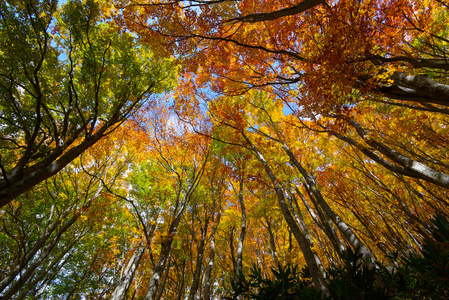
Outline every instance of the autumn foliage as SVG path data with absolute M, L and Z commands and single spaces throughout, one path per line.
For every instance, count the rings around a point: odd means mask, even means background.
M 320 299 L 434 299 L 448 297 L 449 137 L 448 24 L 449 3 L 444 0 L 390 1 L 360 0 L 338 1 L 193 0 L 69 1 L 64 5 L 55 1 L 27 1 L 16 9 L 12 0 L 1 4 L 1 37 L 11 42 L 0 45 L 0 92 L 0 196 L 4 198 L 1 210 L 0 297 L 16 299 L 208 299 Z M 15 36 L 10 27 L 21 22 L 31 27 L 21 26 Z M 16 52 L 22 53 L 14 60 L 6 60 Z

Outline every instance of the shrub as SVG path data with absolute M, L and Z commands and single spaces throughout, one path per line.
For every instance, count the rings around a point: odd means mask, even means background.
M 368 269 L 361 261 L 362 255 L 358 253 L 358 248 L 354 252 L 350 247 L 345 250 L 343 266 L 330 266 L 326 271 L 327 283 L 332 299 L 364 299 L 369 300 L 382 299 L 449 299 L 449 222 L 445 217 L 437 216 L 432 220 L 431 232 L 434 239 L 425 241 L 421 250 L 421 255 L 414 255 L 410 254 L 404 257 L 399 257 L 398 252 L 394 252 L 389 258 L 393 261 L 393 265 L 401 266 L 388 268 L 378 263 L 376 268 Z M 230 299 L 245 299 L 266 300 L 270 299 L 291 300 L 301 299 L 307 300 L 324 298 L 314 288 L 307 267 L 303 268 L 298 275 L 297 266 L 290 264 L 283 266 L 279 264 L 277 269 L 270 269 L 275 279 L 263 278 L 261 269 L 257 266 L 252 267 L 249 275 L 239 274 L 236 281 L 231 284 L 234 292 Z

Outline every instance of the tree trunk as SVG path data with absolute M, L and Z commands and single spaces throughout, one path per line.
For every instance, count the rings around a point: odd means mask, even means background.
M 271 255 L 277 266 L 278 264 L 279 266 L 280 262 L 278 259 L 276 245 L 275 240 L 276 240 L 273 233 L 271 222 L 272 221 L 267 218 L 266 219 L 267 224 L 265 225 L 262 223 L 267 229 L 269 236 L 269 243 Z
M 205 247 L 207 233 L 208 227 L 208 220 L 206 220 L 204 227 L 201 231 L 201 239 L 199 244 L 197 248 L 197 252 L 196 263 L 193 279 L 193 282 L 191 287 L 189 296 L 189 300 L 194 300 L 197 292 L 198 288 L 200 285 L 201 274 L 203 269 L 203 259 Z
M 215 206 L 216 204 L 214 195 L 212 195 L 213 199 L 212 214 L 212 223 L 213 225 L 215 221 L 215 226 L 212 226 L 212 230 L 210 236 L 210 254 L 209 261 L 207 265 L 205 273 L 203 283 L 204 281 L 204 300 L 210 300 L 211 298 L 211 276 L 214 264 L 215 252 L 215 237 L 216 231 L 219 225 L 221 217 L 221 214 L 219 210 L 216 221 L 215 218 Z
M 307 184 L 307 188 L 310 190 L 311 196 L 315 199 L 317 203 L 322 209 L 327 218 L 331 219 L 338 229 L 344 235 L 346 239 L 354 249 L 358 249 L 359 253 L 362 254 L 362 258 L 366 266 L 371 269 L 375 266 L 374 262 L 375 260 L 373 256 L 354 232 L 350 228 L 340 217 L 337 213 L 334 212 L 324 199 L 321 193 L 317 187 L 316 182 L 312 175 L 305 170 L 284 142 L 283 147 L 293 165 L 297 168 L 304 178 Z
M 3 299 L 8 299 L 18 292 L 19 290 L 34 273 L 35 271 L 43 262 L 50 254 L 53 249 L 58 243 L 63 233 L 67 231 L 75 222 L 78 218 L 80 214 L 76 214 L 68 221 L 58 230 L 53 238 L 46 244 L 46 240 L 49 236 L 52 230 L 42 239 L 33 247 L 33 251 L 26 256 L 26 260 L 21 264 L 16 266 L 13 271 L 8 274 L 2 281 L 0 287 L 0 292 L 6 288 L 10 284 L 14 281 L 15 277 L 20 273 L 19 279 L 12 285 L 9 288 L 3 295 Z M 27 264 L 34 256 L 39 251 L 39 256 L 24 270 Z M 52 228 L 57 226 L 60 222 L 56 222 Z
M 204 277 L 204 300 L 210 300 L 211 298 L 211 275 L 213 268 L 214 264 L 215 250 L 215 230 L 213 230 L 211 234 L 210 241 L 210 253 L 209 262 L 208 262 Z
M 188 181 L 188 186 L 184 188 L 182 186 L 182 181 L 176 171 L 175 172 L 171 166 L 168 167 L 176 174 L 179 181 L 178 186 L 176 205 L 174 213 L 174 218 L 171 223 L 168 231 L 162 242 L 159 258 L 154 268 L 153 274 L 150 279 L 149 285 L 144 300 L 155 300 L 159 286 L 159 283 L 163 272 L 170 255 L 174 236 L 175 236 L 182 216 L 190 200 L 192 194 L 196 188 L 203 174 L 207 158 L 207 154 L 203 163 L 199 169 L 195 166 L 191 175 L 191 177 Z M 184 195 L 182 201 L 180 201 L 181 193 L 184 189 Z
M 110 300 L 121 300 L 125 298 L 129 288 L 133 280 L 136 271 L 139 265 L 146 248 L 145 245 L 139 244 L 136 248 L 121 277 L 118 285 L 112 294 Z
M 72 148 L 63 154 L 63 149 L 56 148 L 51 156 L 47 157 L 45 161 L 49 160 L 48 164 L 38 168 L 33 165 L 34 169 L 30 170 L 27 169 L 19 171 L 15 171 L 5 175 L 8 180 L 0 179 L 0 208 L 7 204 L 39 183 L 56 174 L 90 147 L 93 145 L 103 137 L 109 126 L 112 126 L 120 120 L 116 119 L 110 121 L 103 126 L 94 134 L 88 137 L 78 145 Z
M 330 219 L 324 217 L 324 215 L 313 197 L 309 192 L 309 190 L 307 190 L 310 198 L 313 202 L 317 209 L 319 213 L 319 219 L 315 214 L 305 197 L 297 187 L 295 189 L 297 194 L 299 195 L 305 206 L 312 218 L 315 222 L 324 232 L 331 242 L 335 250 L 338 254 L 340 256 L 343 254 L 344 248 L 340 240 Z
M 369 138 L 366 138 L 367 134 L 360 124 L 353 120 L 348 121 L 356 130 L 360 137 L 362 137 L 366 143 L 389 159 L 395 163 L 391 163 L 364 146 L 353 139 L 339 134 L 335 132 L 332 132 L 333 135 L 342 140 L 354 146 L 367 156 L 389 170 L 398 174 L 425 180 L 445 188 L 449 188 L 449 175 L 433 169 L 390 148 L 386 145 L 382 143 Z
M 156 296 L 160 280 L 170 253 L 171 248 L 173 239 L 167 236 L 166 239 L 162 244 L 161 250 L 158 261 L 155 267 L 152 275 L 150 281 L 144 300 L 154 300 Z
M 242 131 L 243 136 L 250 146 L 263 166 L 272 183 L 277 196 L 279 205 L 286 221 L 299 245 L 302 251 L 306 262 L 309 268 L 313 281 L 316 290 L 322 293 L 323 296 L 329 296 L 329 291 L 325 282 L 325 274 L 324 269 L 317 255 L 312 250 L 306 238 L 299 228 L 292 215 L 285 200 L 284 192 L 280 185 L 278 180 L 272 171 L 262 154 L 252 143 Z
M 185 279 L 185 277 L 186 261 L 184 258 L 182 262 L 182 267 L 181 282 L 179 286 L 179 288 L 177 300 L 182 300 L 183 298 L 184 291 Z
M 161 283 L 159 288 L 157 289 L 159 290 L 157 294 L 156 299 L 157 300 L 161 299 L 161 298 L 163 294 L 164 290 L 167 280 L 168 276 L 170 272 L 171 264 L 171 248 L 168 258 L 168 263 L 164 272 L 164 276 Z
M 449 106 L 449 85 L 439 83 L 424 75 L 414 75 L 396 72 L 389 78 L 393 80 L 393 84 L 379 86 L 376 90 L 385 96 L 393 99 L 417 102 L 422 104 L 431 103 L 445 106 Z
M 243 263 L 243 245 L 246 234 L 246 212 L 244 203 L 243 198 L 243 174 L 240 179 L 239 184 L 238 198 L 242 216 L 241 225 L 241 229 L 238 243 L 237 247 L 236 262 L 236 266 L 235 275 L 239 275 L 242 273 Z
M 279 10 L 266 13 L 252 14 L 236 18 L 230 21 L 237 21 L 250 23 L 254 23 L 267 21 L 274 20 L 287 16 L 297 15 L 306 11 L 312 8 L 325 3 L 325 0 L 304 0 L 296 4 Z

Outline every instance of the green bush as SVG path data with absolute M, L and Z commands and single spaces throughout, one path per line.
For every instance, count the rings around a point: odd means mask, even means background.
M 393 270 L 388 270 L 383 266 L 379 272 L 382 276 L 383 281 L 391 296 L 397 299 L 449 299 L 449 223 L 447 219 L 441 216 L 436 216 L 432 221 L 431 231 L 434 239 L 425 241 L 421 251 L 421 255 L 408 255 L 407 257 L 399 258 L 397 252 L 391 257 L 393 261 L 400 263 L 401 267 Z
M 309 300 L 321 298 L 319 294 L 314 288 L 307 269 L 304 268 L 301 272 L 301 278 L 297 271 L 297 266 L 289 264 L 283 267 L 279 263 L 278 269 L 272 268 L 271 271 L 275 278 L 273 279 L 267 279 L 263 278 L 261 269 L 256 266 L 252 267 L 249 275 L 245 277 L 243 274 L 239 274 L 236 281 L 231 284 L 234 291 L 233 295 L 229 299 L 245 299 L 268 300 L 274 299 L 285 300 L 295 300 L 300 299 Z
M 377 268 L 368 269 L 361 261 L 362 255 L 358 253 L 358 248 L 354 253 L 351 248 L 347 248 L 344 253 L 345 261 L 344 267 L 340 267 L 332 266 L 326 270 L 328 286 L 330 292 L 333 299 L 388 299 L 385 288 L 378 284 L 378 279 Z

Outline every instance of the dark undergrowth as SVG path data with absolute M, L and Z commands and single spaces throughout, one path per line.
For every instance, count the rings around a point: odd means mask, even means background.
M 421 255 L 407 255 L 401 258 L 396 251 L 390 257 L 392 266 L 387 267 L 379 263 L 370 270 L 361 263 L 361 254 L 348 248 L 345 257 L 344 267 L 331 266 L 326 271 L 328 288 L 330 293 L 330 297 L 323 297 L 314 289 L 309 271 L 305 266 L 299 271 L 297 266 L 290 264 L 271 269 L 274 279 L 263 278 L 261 269 L 255 265 L 247 275 L 240 274 L 232 285 L 234 293 L 227 299 L 251 299 L 264 300 L 277 299 L 281 300 L 346 299 L 449 299 L 449 223 L 447 219 L 437 216 L 432 221 L 433 225 L 432 230 L 433 240 L 426 241 L 421 250 Z

